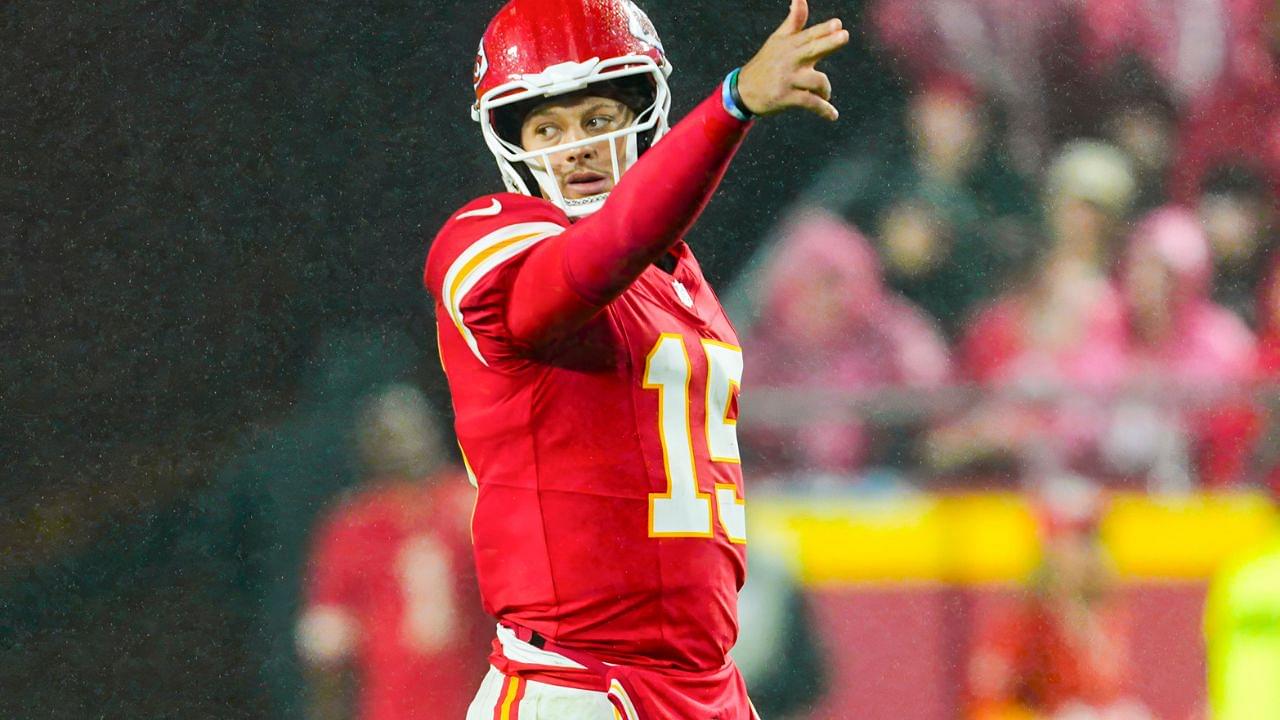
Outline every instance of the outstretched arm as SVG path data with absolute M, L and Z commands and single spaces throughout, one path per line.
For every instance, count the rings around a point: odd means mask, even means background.
M 710 199 L 750 125 L 732 116 L 724 107 L 719 88 L 626 172 L 599 211 L 533 249 L 515 280 L 508 302 L 507 326 L 516 341 L 535 347 L 552 342 L 575 330 L 616 297 L 684 235 Z M 795 107 L 834 121 L 839 115 L 830 103 L 831 83 L 815 64 L 848 43 L 849 35 L 838 18 L 807 28 L 807 0 L 792 0 L 789 15 L 739 73 L 738 90 L 746 111 L 769 116 Z

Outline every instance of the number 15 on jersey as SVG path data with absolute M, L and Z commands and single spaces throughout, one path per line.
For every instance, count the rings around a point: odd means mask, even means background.
M 666 492 L 649 494 L 649 536 L 654 537 L 710 537 L 714 535 L 713 515 L 717 516 L 729 540 L 735 543 L 746 543 L 745 501 L 739 497 L 734 484 L 716 484 L 713 493 L 701 492 L 698 482 L 690 417 L 693 398 L 705 399 L 705 434 L 711 461 L 738 464 L 740 460 L 736 431 L 736 420 L 729 417 L 735 388 L 740 388 L 743 369 L 741 348 L 705 338 L 700 344 L 707 363 L 706 388 L 691 388 L 692 364 L 684 337 L 680 334 L 663 333 L 647 356 L 643 388 L 658 391 L 658 421 L 667 485 Z

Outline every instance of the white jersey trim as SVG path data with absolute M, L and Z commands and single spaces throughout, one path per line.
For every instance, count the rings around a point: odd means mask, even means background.
M 518 663 L 583 670 L 588 668 L 560 654 L 536 647 L 519 639 L 511 629 L 498 624 L 497 629 L 497 636 L 503 651 L 503 656 L 510 660 Z
M 447 313 L 466 343 L 483 365 L 488 363 L 481 353 L 474 335 L 463 319 L 461 305 L 467 294 L 489 273 L 543 240 L 561 233 L 567 228 L 551 222 L 528 222 L 509 225 L 494 231 L 474 242 L 453 261 L 445 275 L 440 296 Z

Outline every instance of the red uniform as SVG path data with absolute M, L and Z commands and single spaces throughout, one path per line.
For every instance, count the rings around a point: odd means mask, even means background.
M 484 664 L 475 662 L 487 641 L 491 625 L 476 608 L 477 600 L 466 525 L 472 494 L 452 473 L 434 490 L 414 484 L 386 486 L 358 495 L 339 508 L 319 529 L 310 561 L 305 618 L 336 617 L 351 631 L 352 648 L 334 648 L 342 655 L 352 654 L 359 683 L 358 716 L 364 720 L 402 720 L 462 717 L 472 696 L 472 686 L 484 672 Z
M 979 639 L 970 662 L 968 694 L 969 716 L 976 719 L 1018 717 L 1017 708 L 1050 716 L 1074 705 L 1099 711 L 1132 705 L 1132 663 L 1130 654 L 1128 617 L 1116 603 L 1091 608 L 1079 619 L 1083 628 L 1071 628 L 1061 612 L 1042 602 L 1034 601 L 992 621 Z
M 483 197 L 461 208 L 439 232 L 428 257 L 424 284 L 434 294 L 441 354 L 452 392 L 457 436 L 480 489 L 472 524 L 478 573 L 485 609 L 506 623 L 597 660 L 660 673 L 723 673 L 737 632 L 737 592 L 746 577 L 744 497 L 735 430 L 742 361 L 736 335 L 688 247 L 678 240 L 714 189 L 747 126 L 726 114 L 717 93 L 696 109 L 627 173 L 600 211 L 574 224 L 551 202 L 510 193 Z M 665 254 L 676 262 L 671 274 L 651 263 Z M 600 682 L 560 677 L 591 688 Z

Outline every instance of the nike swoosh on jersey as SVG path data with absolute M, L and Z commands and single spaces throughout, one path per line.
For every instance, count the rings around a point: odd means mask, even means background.
M 495 216 L 499 214 L 502 210 L 502 206 L 500 202 L 496 197 L 491 199 L 492 204 L 487 208 L 482 208 L 461 213 L 455 216 L 455 220 L 459 220 L 470 217 Z

